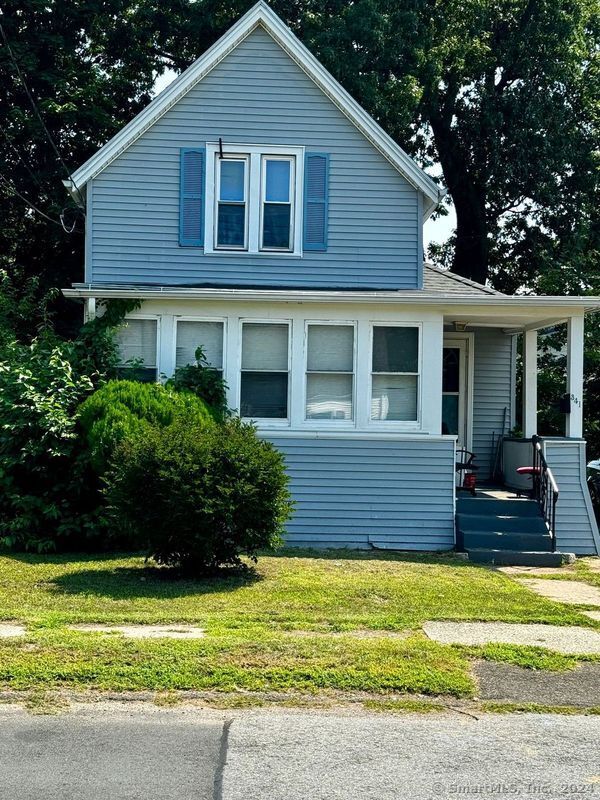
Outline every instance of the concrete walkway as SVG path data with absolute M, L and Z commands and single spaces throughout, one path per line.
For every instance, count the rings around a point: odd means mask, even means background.
M 32 716 L 15 707 L 0 707 L 0 796 L 9 800 L 310 800 L 447 800 L 464 794 L 493 799 L 502 796 L 525 798 L 534 796 L 557 800 L 573 796 L 591 796 L 600 789 L 600 718 L 591 716 L 562 717 L 551 715 L 485 715 L 477 719 L 463 714 L 405 715 L 360 715 L 267 711 L 239 712 L 228 716 L 200 709 L 159 709 L 138 704 L 99 704 L 75 708 L 57 717 Z
M 444 622 L 430 621 L 423 624 L 423 630 L 429 638 L 443 644 L 457 644 L 471 646 L 477 646 L 492 643 L 502 643 L 515 645 L 544 647 L 563 654 L 578 655 L 600 654 L 600 631 L 582 627 L 539 624 L 488 622 Z

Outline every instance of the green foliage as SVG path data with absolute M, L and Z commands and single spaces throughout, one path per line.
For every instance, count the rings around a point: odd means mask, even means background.
M 123 535 L 131 535 L 144 546 L 158 563 L 177 566 L 190 573 L 199 575 L 226 565 L 239 565 L 242 553 L 254 558 L 258 550 L 278 546 L 283 525 L 291 511 L 286 475 L 282 456 L 271 444 L 258 438 L 254 428 L 232 418 L 219 426 L 203 428 L 181 420 L 165 428 L 152 428 L 146 436 L 123 440 L 107 478 L 107 497 L 114 525 L 123 529 Z
M 227 386 L 220 372 L 211 367 L 205 356 L 204 349 L 200 345 L 195 352 L 196 363 L 178 368 L 172 378 L 167 381 L 166 385 L 178 391 L 189 391 L 201 398 L 212 408 L 219 419 L 225 419 L 229 413 L 226 395 Z
M 163 428 L 178 420 L 200 429 L 209 426 L 213 420 L 211 413 L 204 401 L 190 392 L 176 392 L 161 385 L 123 380 L 115 380 L 107 383 L 85 400 L 79 409 L 79 422 L 94 471 L 101 475 L 106 471 L 118 446 L 125 438 L 148 437 L 154 428 Z
M 76 534 L 84 537 L 91 520 L 82 510 L 84 486 L 78 481 L 74 466 L 77 449 L 76 426 L 78 405 L 94 386 L 89 375 L 78 374 L 74 366 L 74 347 L 48 337 L 34 341 L 31 345 L 9 344 L 5 349 L 0 365 L 0 541 L 9 546 L 42 551 L 55 549 L 70 542 Z
M 13 307 L 14 296 L 9 293 L 8 299 L 0 300 L 0 330 L 5 334 L 0 343 L 0 542 L 16 549 L 44 551 L 77 547 L 84 549 L 91 545 L 97 535 L 100 498 L 96 484 L 90 478 L 78 433 L 79 405 L 111 373 L 116 357 L 111 331 L 121 321 L 131 304 L 110 303 L 103 318 L 86 324 L 74 341 L 63 341 L 47 328 L 28 345 L 15 341 L 20 332 L 19 320 L 25 310 L 37 308 L 31 295 L 26 295 Z

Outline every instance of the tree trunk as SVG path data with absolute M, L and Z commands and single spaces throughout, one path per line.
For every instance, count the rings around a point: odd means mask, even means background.
M 462 152 L 461 144 L 452 126 L 452 108 L 442 109 L 436 103 L 434 108 L 430 108 L 430 121 L 446 185 L 454 203 L 457 217 L 456 244 L 452 267 L 452 271 L 462 276 L 480 283 L 486 283 L 489 267 L 489 251 L 485 185 L 473 176 L 467 155 Z
M 460 187 L 451 192 L 457 215 L 456 243 L 452 266 L 452 271 L 462 276 L 480 283 L 485 284 L 488 276 L 489 262 L 489 255 L 488 228 L 486 219 L 484 197 L 478 197 L 472 186 L 465 193 Z

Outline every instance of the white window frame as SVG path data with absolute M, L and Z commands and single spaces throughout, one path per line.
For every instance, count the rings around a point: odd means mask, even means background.
M 243 201 L 220 201 L 221 173 L 220 165 L 221 159 L 217 158 L 215 162 L 215 179 L 214 222 L 213 238 L 215 248 L 221 251 L 231 251 L 238 252 L 248 250 L 249 229 L 250 183 L 250 158 L 248 154 L 228 154 L 228 160 L 242 162 L 244 163 L 244 197 Z M 244 205 L 244 245 L 218 245 L 218 223 L 219 219 L 218 210 L 220 204 L 240 205 Z
M 304 319 L 303 361 L 302 365 L 303 369 L 302 418 L 302 424 L 307 427 L 324 428 L 330 427 L 336 429 L 342 427 L 355 428 L 357 424 L 357 364 L 358 328 L 356 320 L 334 320 Z M 313 419 L 307 418 L 306 412 L 307 402 L 308 372 L 308 330 L 311 325 L 328 326 L 344 326 L 353 328 L 353 343 L 352 419 Z M 347 372 L 333 372 L 330 374 L 351 374 Z
M 161 338 L 162 314 L 139 314 L 133 313 L 127 315 L 123 320 L 122 325 L 126 324 L 130 320 L 156 320 L 156 383 L 160 382 L 161 376 Z M 117 368 L 129 368 L 124 364 L 118 363 Z
M 261 183 L 259 229 L 259 241 L 261 253 L 288 253 L 293 251 L 294 247 L 295 223 L 295 191 L 296 181 L 296 160 L 295 156 L 267 154 L 261 155 Z M 264 208 L 267 203 L 274 205 L 281 205 L 290 206 L 290 215 L 289 246 L 284 248 L 280 247 L 264 247 Z M 266 183 L 267 161 L 282 161 L 290 164 L 289 198 L 289 202 L 277 201 L 268 201 L 266 197 Z
M 422 430 L 422 394 L 423 372 L 423 322 L 395 321 L 384 321 L 376 320 L 369 323 L 369 345 L 368 354 L 369 362 L 368 366 L 369 382 L 368 390 L 367 423 L 370 428 L 377 429 L 390 429 L 410 431 Z M 418 372 L 373 373 L 373 353 L 374 331 L 375 327 L 395 327 L 418 328 Z M 373 394 L 373 374 L 390 375 L 417 375 L 417 397 L 416 401 L 417 415 L 417 420 L 375 420 L 371 418 Z
M 292 348 L 293 328 L 292 319 L 261 318 L 245 317 L 239 319 L 238 338 L 238 357 L 237 372 L 238 378 L 236 396 L 236 406 L 239 411 L 240 416 L 244 421 L 257 423 L 261 429 L 276 428 L 289 428 L 291 423 L 292 385 L 293 380 L 292 363 Z M 263 324 L 286 325 L 288 330 L 287 353 L 287 418 L 262 417 L 241 417 L 241 400 L 242 377 L 243 337 L 243 324 Z M 256 372 L 270 372 L 267 370 L 256 370 Z
M 216 178 L 220 173 L 216 167 L 220 154 L 220 146 L 218 142 L 209 142 L 206 146 L 206 175 L 205 232 L 204 252 L 211 255 L 228 256 L 259 255 L 264 258 L 273 257 L 302 257 L 302 225 L 304 170 L 304 146 L 251 145 L 236 143 L 223 143 L 222 148 L 224 156 L 248 158 L 247 181 L 247 249 L 216 246 L 216 235 L 218 188 L 216 184 Z M 264 157 L 269 157 L 293 159 L 293 167 L 295 183 L 292 199 L 292 226 L 291 249 L 261 249 L 262 234 L 263 169 L 262 165 Z
M 227 329 L 228 317 L 217 317 L 186 315 L 177 315 L 174 317 L 173 332 L 173 341 L 172 346 L 174 370 L 177 369 L 176 360 L 177 336 L 177 327 L 179 322 L 216 322 L 223 324 L 223 336 L 222 365 L 221 370 L 224 381 L 225 379 L 227 364 Z

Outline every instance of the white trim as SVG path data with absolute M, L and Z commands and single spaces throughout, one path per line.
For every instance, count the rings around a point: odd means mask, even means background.
M 465 432 L 465 442 L 461 444 L 468 450 L 472 452 L 473 432 L 473 410 L 474 388 L 474 342 L 475 338 L 473 332 L 444 332 L 443 347 L 454 347 L 457 343 L 461 352 L 461 373 L 460 380 L 462 389 L 459 393 L 459 428 L 463 428 Z
M 87 161 L 73 173 L 70 179 L 72 185 L 81 188 L 100 172 L 135 141 L 217 65 L 259 25 L 266 31 L 360 131 L 414 187 L 422 192 L 428 200 L 424 215 L 425 219 L 433 212 L 445 193 L 369 115 L 328 72 L 263 0 L 259 0 L 229 31 L 166 88 L 140 113 Z
M 370 320 L 368 340 L 369 344 L 369 355 L 368 374 L 369 372 L 367 403 L 367 424 L 369 428 L 385 430 L 390 428 L 411 431 L 423 429 L 423 382 L 422 378 L 423 372 L 423 323 L 419 321 L 402 321 Z M 411 375 L 417 375 L 417 393 L 416 410 L 417 416 L 416 420 L 372 420 L 372 385 L 373 381 L 372 360 L 374 331 L 374 327 L 406 327 L 418 329 L 418 372 L 390 373 L 380 373 L 378 374 Z
M 478 308 L 484 313 L 496 308 L 510 308 L 539 313 L 538 309 L 569 308 L 575 313 L 583 311 L 591 312 L 600 310 L 600 296 L 553 296 L 485 295 L 435 294 L 420 290 L 383 291 L 305 290 L 288 289 L 282 290 L 226 288 L 184 288 L 169 286 L 154 287 L 129 285 L 117 286 L 113 284 L 75 284 L 73 288 L 61 289 L 63 296 L 73 298 L 94 296 L 105 299 L 115 298 L 152 299 L 211 300 L 215 299 L 326 303 L 331 304 L 348 303 L 404 304 Z M 494 322 L 489 321 L 487 326 L 498 327 Z M 566 317 L 563 309 L 561 318 Z
M 421 433 L 396 433 L 388 431 L 377 433 L 365 431 L 354 431 L 350 430 L 338 431 L 287 430 L 275 431 L 262 429 L 257 432 L 261 438 L 268 438 L 272 436 L 287 438 L 326 439 L 350 439 L 380 441 L 395 441 L 436 442 L 457 441 L 455 436 Z

